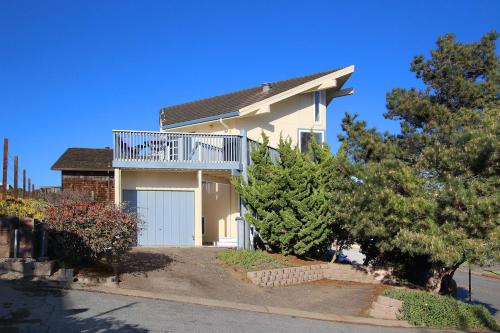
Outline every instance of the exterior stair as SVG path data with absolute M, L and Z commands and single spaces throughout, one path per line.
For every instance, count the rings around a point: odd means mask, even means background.
M 375 302 L 373 302 L 371 307 L 369 310 L 368 314 L 372 317 L 380 319 L 395 320 L 399 319 L 400 312 L 403 304 L 402 301 L 383 296 L 378 296 Z

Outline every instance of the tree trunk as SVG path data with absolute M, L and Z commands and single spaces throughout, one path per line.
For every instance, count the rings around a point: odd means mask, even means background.
M 342 241 L 339 245 L 339 242 L 336 242 L 335 245 L 335 251 L 330 262 L 333 263 L 335 263 L 336 259 L 337 259 L 338 255 L 343 249 L 343 245 Z
M 461 262 L 448 267 L 436 265 L 431 270 L 431 275 L 427 282 L 426 286 L 428 290 L 436 294 L 440 293 L 441 294 L 452 295 L 456 293 L 456 285 L 453 279 L 453 275 L 458 268 L 463 262 Z

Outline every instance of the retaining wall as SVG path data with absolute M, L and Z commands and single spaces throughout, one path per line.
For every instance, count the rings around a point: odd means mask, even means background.
M 273 287 L 291 285 L 321 280 L 323 279 L 364 283 L 379 284 L 382 279 L 380 273 L 377 275 L 370 273 L 365 267 L 328 263 L 330 264 L 322 264 L 294 267 L 248 272 L 247 277 L 255 284 L 262 287 Z

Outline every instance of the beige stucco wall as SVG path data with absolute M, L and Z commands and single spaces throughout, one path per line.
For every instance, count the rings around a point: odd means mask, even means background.
M 119 189 L 115 193 L 119 192 L 114 199 L 118 202 L 121 202 L 121 197 L 120 195 L 122 190 L 165 190 L 188 191 L 193 191 L 195 198 L 195 246 L 202 246 L 202 232 L 201 228 L 202 206 L 202 200 L 201 171 L 193 171 L 187 170 L 183 171 L 153 170 L 125 170 L 121 169 L 119 180 L 120 184 Z
M 285 138 L 291 138 L 292 144 L 297 145 L 298 129 L 305 129 L 326 130 L 326 115 L 325 95 L 323 91 L 321 95 L 320 118 L 320 122 L 316 123 L 314 120 L 314 106 L 313 93 L 308 93 L 296 95 L 274 104 L 270 105 L 270 112 L 254 115 L 223 120 L 223 125 L 219 121 L 215 121 L 196 125 L 188 126 L 170 130 L 171 131 L 217 133 L 239 134 L 240 129 L 246 129 L 249 138 L 260 141 L 262 132 L 269 136 L 269 145 L 273 147 L 277 146 L 281 135 Z
M 203 236 L 203 242 L 216 242 L 223 238 L 237 238 L 237 232 L 236 218 L 239 214 L 239 197 L 230 184 L 211 182 L 203 182 L 203 216 L 205 220 L 205 233 Z

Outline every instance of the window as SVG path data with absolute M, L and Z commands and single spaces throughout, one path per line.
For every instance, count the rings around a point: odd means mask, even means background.
M 315 92 L 314 93 L 314 121 L 318 123 L 319 121 L 320 123 L 320 114 L 321 96 L 321 92 L 317 91 Z
M 324 140 L 324 132 L 322 131 L 313 131 L 305 129 L 303 130 L 299 130 L 299 143 L 300 151 L 303 152 L 307 152 L 312 136 L 314 136 L 316 140 L 319 144 L 322 144 Z

